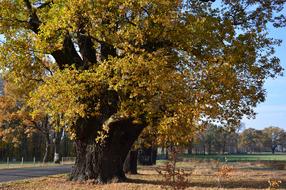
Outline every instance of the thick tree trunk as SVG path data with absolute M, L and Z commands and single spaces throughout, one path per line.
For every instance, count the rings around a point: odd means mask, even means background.
M 125 173 L 135 174 L 139 173 L 137 171 L 137 164 L 138 150 L 130 150 L 128 154 L 124 163 L 124 167 L 123 169 Z
M 108 135 L 103 142 L 96 142 L 95 137 L 98 132 L 94 126 L 88 127 L 84 129 L 80 129 L 82 136 L 75 140 L 76 146 L 76 151 L 77 155 L 76 162 L 70 177 L 71 180 L 81 181 L 86 180 L 93 180 L 97 183 L 104 183 L 124 181 L 126 178 L 123 169 L 123 165 L 127 155 L 133 144 L 140 134 L 144 127 L 142 125 L 136 124 L 130 119 L 122 119 L 115 122 L 111 122 L 108 124 L 109 130 Z

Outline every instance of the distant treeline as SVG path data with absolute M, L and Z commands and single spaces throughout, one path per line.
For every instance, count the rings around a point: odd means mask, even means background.
M 206 154 L 241 153 L 267 152 L 272 152 L 273 154 L 276 152 L 286 152 L 286 132 L 282 129 L 278 127 L 268 127 L 261 130 L 250 128 L 246 129 L 242 131 L 237 130 L 230 131 L 223 128 L 211 125 L 203 132 L 197 135 L 191 142 L 188 148 L 188 153 L 201 154 Z
M 242 131 L 236 130 L 230 131 L 223 128 L 212 125 L 202 132 L 197 134 L 194 139 L 191 140 L 188 148 L 188 153 L 197 154 L 234 154 L 243 153 L 266 152 L 286 152 L 286 132 L 282 129 L 278 127 L 270 127 L 260 130 L 249 128 Z M 15 144 L 13 143 L 3 143 L 0 139 L 0 161 L 5 162 L 7 159 L 19 161 L 23 158 L 26 161 L 33 161 L 35 157 L 36 161 L 42 161 L 46 151 L 46 140 L 42 133 L 34 133 L 30 136 L 24 136 L 20 139 L 20 143 Z M 75 152 L 73 142 L 68 137 L 64 130 L 61 135 L 59 150 L 60 157 L 75 157 Z M 53 161 L 55 150 L 53 135 L 53 133 L 50 134 L 51 143 L 48 153 L 48 161 Z
M 11 161 L 21 161 L 23 157 L 25 162 L 29 161 L 33 161 L 34 159 L 38 162 L 39 161 L 43 161 L 43 158 L 46 152 L 46 141 L 44 137 L 41 133 L 33 133 L 33 135 L 29 136 L 24 136 L 20 139 L 20 143 L 14 144 L 16 143 L 5 143 L 0 141 L 0 162 L 6 162 L 8 157 Z M 61 157 L 73 157 L 75 156 L 75 152 L 73 144 L 73 141 L 70 140 L 67 135 L 63 132 L 61 136 L 60 146 L 58 151 Z M 54 140 L 52 134 L 50 134 L 51 142 L 50 146 L 49 147 L 50 150 L 48 152 L 47 161 L 54 161 L 54 157 L 55 149 Z

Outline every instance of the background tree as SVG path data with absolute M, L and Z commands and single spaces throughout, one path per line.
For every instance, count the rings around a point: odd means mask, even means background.
M 257 152 L 261 151 L 262 143 L 263 134 L 262 133 L 260 130 L 258 130 L 251 128 L 247 128 L 249 129 L 245 129 L 240 135 L 240 141 L 239 143 L 240 149 L 243 149 L 243 152 L 248 152 L 252 153 L 253 152 Z
M 20 145 L 20 140 L 24 138 L 23 136 L 31 137 L 33 134 L 38 132 L 44 137 L 46 145 L 45 146 L 45 153 L 43 157 L 43 162 L 47 162 L 49 152 L 51 151 L 51 144 L 52 144 L 50 136 L 52 130 L 50 124 L 49 126 L 48 117 L 44 115 L 38 115 L 33 118 L 29 115 L 29 111 L 23 106 L 24 102 L 19 98 L 21 96 L 18 91 L 14 89 L 15 87 L 7 82 L 4 85 L 4 92 L 0 99 L 0 133 L 3 141 L 7 143 L 12 143 L 16 146 Z
M 65 127 L 71 138 L 75 139 L 77 154 L 76 164 L 70 178 L 76 180 L 92 179 L 98 182 L 104 182 L 124 180 L 123 163 L 132 145 L 142 131 L 151 128 L 157 133 L 159 143 L 178 144 L 188 141 L 202 125 L 203 122 L 217 122 L 223 125 L 237 124 L 243 115 L 254 116 L 253 107 L 264 100 L 265 93 L 263 86 L 266 77 L 274 77 L 282 71 L 278 58 L 273 56 L 274 48 L 280 42 L 267 37 L 267 24 L 273 24 L 277 27 L 284 26 L 284 16 L 276 16 L 283 8 L 284 0 L 252 1 L 221 1 L 221 6 L 214 7 L 210 1 L 135 0 L 88 1 L 69 0 L 45 1 L 29 0 L 13 1 L 5 0 L 0 2 L 0 31 L 6 39 L 0 47 L 0 62 L 5 77 L 28 92 L 27 101 L 34 118 L 40 113 L 46 113 L 53 123 L 60 119 L 60 127 Z
M 281 148 L 282 151 L 286 151 L 286 132 L 284 129 L 284 132 L 281 136 L 282 141 Z
M 238 145 L 239 137 L 237 129 L 237 127 L 224 127 L 218 126 L 211 124 L 213 125 L 208 125 L 204 131 L 200 132 L 200 135 L 197 135 L 197 138 L 195 138 L 193 148 L 197 149 L 196 153 L 197 152 L 201 152 L 211 154 L 220 154 L 218 153 L 224 154 L 225 152 L 232 153 L 236 153 L 238 149 Z
M 32 118 L 31 114 L 32 110 L 26 105 L 27 96 L 27 92 L 25 92 L 25 88 L 30 87 L 26 84 L 24 88 L 20 87 L 16 87 L 14 82 L 9 82 L 9 77 L 8 80 L 4 82 L 2 90 L 3 92 L 1 96 L 0 102 L 1 110 L 0 125 L 1 125 L 0 129 L 2 132 L 3 140 L 7 143 L 14 143 L 16 147 L 19 144 L 21 139 L 31 137 L 38 134 L 44 138 L 45 144 L 45 152 L 43 156 L 43 162 L 47 162 L 50 156 L 54 151 L 57 156 L 57 160 L 53 160 L 59 164 L 59 154 L 58 154 L 60 147 L 59 147 L 62 134 L 64 128 L 52 128 L 51 125 L 56 126 L 60 124 L 55 123 L 51 123 L 48 115 L 43 112 L 33 116 Z M 32 81 L 30 84 L 31 85 L 35 84 Z
M 213 151 L 214 146 L 218 144 L 220 134 L 219 133 L 220 131 L 218 127 L 214 125 L 209 125 L 204 133 L 203 132 L 204 137 L 204 141 L 206 145 L 208 154 L 212 154 L 214 150 Z
M 282 129 L 278 127 L 275 127 L 271 126 L 262 130 L 262 131 L 264 138 L 261 139 L 263 143 L 264 146 L 270 148 L 272 152 L 272 154 L 274 154 L 276 149 L 277 149 L 278 145 L 280 145 L 280 147 L 283 143 L 283 138 L 285 134 L 285 131 Z

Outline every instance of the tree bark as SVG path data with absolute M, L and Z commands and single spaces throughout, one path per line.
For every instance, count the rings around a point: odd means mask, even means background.
M 138 150 L 130 150 L 128 154 L 124 163 L 124 167 L 123 169 L 125 173 L 133 174 L 137 174 L 138 173 L 137 170 L 137 162 L 138 154 Z
M 62 128 L 60 131 L 55 132 L 54 137 L 54 163 L 55 163 L 59 164 L 60 162 L 60 144 L 63 130 Z
M 50 150 L 49 152 L 50 148 L 50 143 L 51 145 L 49 135 L 47 132 L 45 135 L 45 152 L 43 158 L 43 163 L 46 163 L 48 161 L 48 157 Z
M 42 126 L 38 127 L 44 136 L 45 140 L 45 152 L 43 158 L 43 163 L 46 163 L 48 161 L 48 157 L 50 152 L 51 143 L 50 138 L 50 132 L 48 122 L 48 118 L 47 116 L 42 120 L 41 125 Z M 34 126 L 38 126 L 37 124 Z
M 144 127 L 142 124 L 137 124 L 131 119 L 121 119 L 114 122 L 112 121 L 106 124 L 109 128 L 108 136 L 104 140 L 103 142 L 97 142 L 95 139 L 97 133 L 98 135 L 98 130 L 94 125 L 90 126 L 86 126 L 80 129 L 82 136 L 78 137 L 75 142 L 76 144 L 76 152 L 77 156 L 75 165 L 69 179 L 76 181 L 91 180 L 97 183 L 102 183 L 117 182 L 124 181 L 126 177 L 123 170 L 123 165 L 127 155 L 133 144 L 140 134 Z
M 46 142 L 45 148 L 45 152 L 43 158 L 43 163 L 46 163 L 47 161 L 48 154 L 49 150 L 49 146 Z

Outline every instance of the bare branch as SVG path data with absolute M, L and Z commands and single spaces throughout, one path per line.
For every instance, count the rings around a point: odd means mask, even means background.
M 41 23 L 37 15 L 35 10 L 33 9 L 32 5 L 29 0 L 24 0 L 27 10 L 28 9 L 30 16 L 28 21 L 30 28 L 33 32 L 38 33 L 39 31 L 39 27 Z

